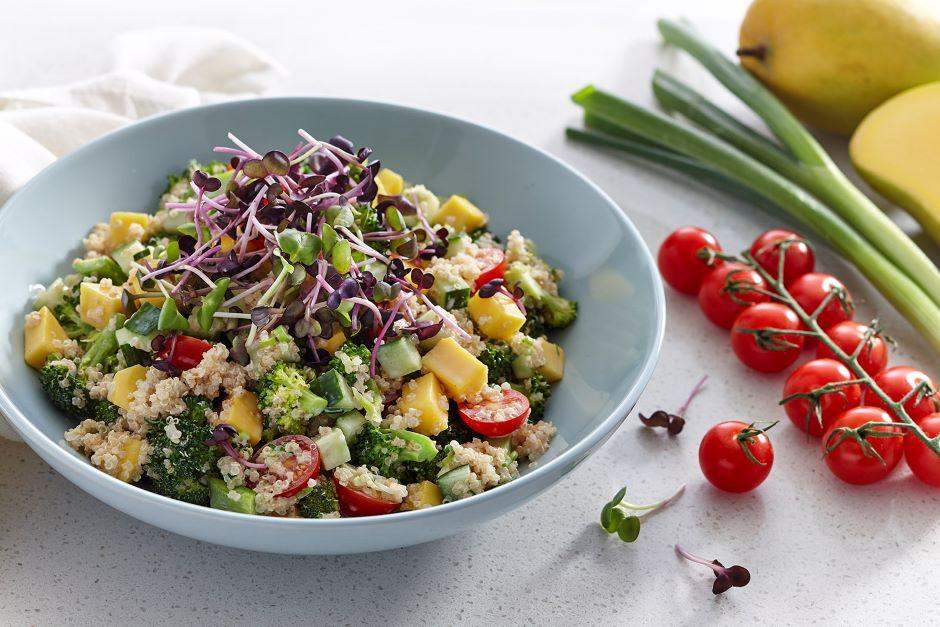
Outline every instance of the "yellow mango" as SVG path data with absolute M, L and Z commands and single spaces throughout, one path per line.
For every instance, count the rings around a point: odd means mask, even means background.
M 546 379 L 550 384 L 561 380 L 564 375 L 564 350 L 558 345 L 552 343 L 543 338 L 539 338 L 536 342 L 540 347 L 545 357 L 545 364 L 538 368 L 538 372 L 544 375 Z
M 78 310 L 82 321 L 100 330 L 106 326 L 113 315 L 124 311 L 121 299 L 122 288 L 120 286 L 104 285 L 99 283 L 83 282 L 80 285 L 80 300 Z
M 229 236 L 224 233 L 220 238 L 220 253 L 227 254 L 231 251 L 235 244 L 236 240 Z
M 123 409 L 128 411 L 131 401 L 132 394 L 136 391 L 138 382 L 146 378 L 147 368 L 139 364 L 122 369 L 115 373 L 113 380 L 108 393 L 108 400 Z
M 248 442 L 252 445 L 257 444 L 261 439 L 263 424 L 263 418 L 258 406 L 258 400 L 256 395 L 249 391 L 243 390 L 236 395 L 228 398 L 223 402 L 217 423 L 225 423 L 231 425 L 241 434 L 247 437 Z
M 133 212 L 115 212 L 111 214 L 109 221 L 110 231 L 108 243 L 111 249 L 134 240 L 141 240 L 146 233 L 152 219 L 151 215 L 145 213 Z
M 141 286 L 137 275 L 139 271 L 135 268 L 130 271 L 128 280 L 125 284 L 126 287 L 131 294 L 140 294 L 144 292 Z M 137 303 L 147 302 L 161 309 L 166 297 L 160 296 L 158 297 L 150 297 L 138 299 Z
M 386 168 L 381 168 L 375 179 L 378 189 L 378 194 L 385 195 L 397 195 L 401 194 L 404 188 L 404 180 L 402 176 L 395 172 Z
M 433 436 L 445 430 L 448 425 L 448 402 L 434 373 L 428 373 L 405 384 L 399 403 L 399 409 L 403 415 L 411 410 L 418 414 L 420 422 L 414 429 L 418 433 L 429 436 Z
M 118 458 L 118 466 L 108 473 L 118 479 L 125 482 L 129 482 L 133 479 L 138 478 L 140 474 L 140 457 L 143 443 L 140 437 L 136 436 L 131 436 L 122 444 Z
M 484 335 L 491 338 L 506 341 L 510 340 L 522 327 L 527 320 L 511 297 L 499 292 L 488 298 L 482 298 L 478 292 L 469 300 L 467 309 L 475 324 Z
M 69 338 L 50 310 L 46 307 L 42 307 L 38 312 L 34 312 L 28 315 L 24 327 L 24 358 L 27 364 L 34 368 L 41 368 L 49 355 L 60 351 L 57 345 Z
M 318 339 L 314 341 L 318 349 L 324 350 L 331 354 L 335 353 L 337 349 L 345 343 L 347 339 L 342 329 L 337 328 L 329 339 Z
M 437 223 L 452 227 L 459 231 L 471 231 L 483 226 L 487 223 L 487 215 L 463 196 L 453 195 L 440 207 L 434 219 Z
M 442 504 L 443 502 L 443 496 L 439 487 L 436 483 L 426 480 L 408 487 L 409 492 L 400 509 L 402 511 L 417 510 Z
M 449 398 L 459 401 L 477 395 L 487 383 L 488 369 L 486 365 L 481 362 L 460 345 L 452 337 L 447 337 L 438 342 L 434 348 L 422 357 L 422 367 L 434 375 L 443 385 Z

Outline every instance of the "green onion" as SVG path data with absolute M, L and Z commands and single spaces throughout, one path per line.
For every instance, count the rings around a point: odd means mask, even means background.
M 770 168 L 723 140 L 694 128 L 688 128 L 662 115 L 622 100 L 591 85 L 572 95 L 572 99 L 590 115 L 691 159 L 694 163 L 703 164 L 738 184 L 760 194 L 805 224 L 857 266 L 865 275 L 930 342 L 940 352 L 940 309 L 921 287 L 832 210 L 802 188 Z M 632 153 L 644 156 L 639 150 Z
M 739 123 L 693 91 L 661 74 L 654 79 L 654 92 L 667 109 L 673 109 L 784 175 L 814 195 L 840 215 L 913 281 L 919 285 L 934 302 L 940 305 L 940 271 L 920 248 L 862 192 L 852 184 L 813 137 L 773 94 L 748 73 L 696 34 L 687 24 L 660 19 L 658 27 L 666 42 L 681 48 L 693 56 L 716 78 L 761 117 L 775 135 L 786 148 L 785 152 L 747 127 Z

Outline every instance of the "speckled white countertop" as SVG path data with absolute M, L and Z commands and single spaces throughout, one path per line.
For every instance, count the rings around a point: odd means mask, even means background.
M 349 557 L 285 557 L 230 550 L 175 536 L 131 519 L 75 489 L 22 444 L 0 443 L 0 624 L 122 623 L 316 623 L 321 624 L 612 623 L 925 623 L 936 616 L 936 567 L 940 551 L 940 496 L 917 483 L 904 468 L 883 483 L 865 490 L 836 482 L 820 462 L 818 449 L 787 423 L 773 431 L 777 462 L 767 482 L 755 493 L 734 497 L 718 493 L 701 479 L 696 454 L 699 437 L 714 422 L 731 418 L 762 419 L 782 417 L 775 403 L 784 377 L 751 374 L 729 353 L 726 336 L 701 319 L 695 302 L 669 291 L 667 336 L 659 367 L 638 409 L 675 408 L 702 372 L 713 376 L 689 412 L 687 430 L 674 440 L 641 429 L 634 417 L 597 453 L 533 503 L 469 533 L 417 547 Z M 731 50 L 746 0 L 573 2 L 509 0 L 475 3 L 465 11 L 444 10 L 445 3 L 384 2 L 367 11 L 368 3 L 298 3 L 280 12 L 276 3 L 108 2 L 58 3 L 37 0 L 5 7 L 0 55 L 0 88 L 62 82 L 99 72 L 105 65 L 104 42 L 120 31 L 145 25 L 193 24 L 224 26 L 261 44 L 295 73 L 281 92 L 366 97 L 431 108 L 486 123 L 554 153 L 587 174 L 621 205 L 653 248 L 674 226 L 694 222 L 713 229 L 727 249 L 743 249 L 760 230 L 783 222 L 707 190 L 564 141 L 561 130 L 578 116 L 566 95 L 590 81 L 648 103 L 651 69 L 661 64 L 721 96 L 692 62 L 660 47 L 653 21 L 661 15 L 690 17 L 715 40 Z M 647 521 L 637 543 L 627 546 L 601 532 L 595 521 L 602 504 L 624 483 L 637 500 L 657 500 L 685 481 L 689 490 L 676 505 Z M 818 255 L 819 266 L 844 278 L 866 314 L 878 314 L 906 351 L 893 359 L 931 363 L 912 332 L 854 271 L 823 249 Z M 748 566 L 753 576 L 750 586 L 713 599 L 709 572 L 676 559 L 671 549 L 676 540 L 705 556 Z M 374 73 L 326 62 L 328 46 L 351 42 L 374 55 Z

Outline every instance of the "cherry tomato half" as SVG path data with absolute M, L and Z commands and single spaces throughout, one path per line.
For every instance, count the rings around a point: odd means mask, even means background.
M 211 348 L 211 344 L 204 340 L 186 335 L 176 335 L 168 339 L 156 356 L 161 359 L 169 359 L 171 364 L 180 370 L 188 370 L 199 364 L 204 353 Z
M 897 433 L 896 436 L 880 437 L 862 437 L 878 455 L 866 454 L 857 440 L 848 437 L 840 441 L 839 428 L 856 428 L 870 422 L 893 422 L 889 414 L 880 408 L 862 406 L 847 410 L 833 422 L 822 441 L 826 464 L 834 475 L 846 483 L 864 485 L 876 482 L 886 478 L 898 463 L 903 453 L 903 444 L 902 435 L 898 429 L 889 427 L 881 430 Z M 832 450 L 826 453 L 831 446 Z
M 764 432 L 739 421 L 726 421 L 713 426 L 702 439 L 699 450 L 699 462 L 704 476 L 716 487 L 722 490 L 736 493 L 747 492 L 757 487 L 766 479 L 773 465 L 774 455 L 772 444 Z M 745 451 L 744 447 L 749 450 L 752 460 Z
M 263 475 L 261 481 L 274 481 L 284 479 L 289 479 L 289 486 L 276 496 L 287 497 L 295 495 L 306 487 L 310 479 L 316 479 L 320 471 L 320 457 L 317 445 L 311 438 L 301 435 L 285 435 L 266 444 L 256 452 L 251 461 L 257 462 L 263 458 L 262 454 L 266 448 L 284 446 L 291 442 L 296 442 L 300 449 L 300 453 L 288 456 L 281 463 L 284 469 L 283 473 L 269 470 Z M 298 456 L 307 453 L 306 457 L 310 457 L 302 462 L 298 462 Z
M 497 248 L 485 248 L 480 251 L 477 260 L 483 269 L 475 282 L 475 288 L 478 289 L 491 280 L 503 277 L 506 269 L 505 255 L 503 251 Z
M 759 303 L 744 310 L 737 318 L 732 328 L 731 345 L 738 358 L 746 365 L 755 370 L 768 373 L 782 371 L 793 363 L 799 356 L 804 344 L 804 336 L 797 334 L 758 334 L 747 332 L 751 330 L 772 329 L 795 330 L 800 329 L 800 321 L 794 312 L 788 307 L 779 303 Z
M 709 232 L 701 228 L 688 226 L 678 229 L 669 235 L 659 248 L 657 260 L 659 270 L 665 282 L 678 291 L 689 294 L 697 294 L 704 279 L 716 265 L 720 265 L 721 261 L 717 259 L 715 264 L 709 265 L 698 255 L 702 249 L 709 249 L 718 252 L 722 250 L 715 237 Z
M 751 305 L 769 300 L 766 294 L 754 291 L 756 289 L 766 289 L 766 283 L 756 271 L 742 264 L 733 263 L 720 266 L 706 276 L 698 293 L 698 300 L 701 309 L 708 319 L 717 325 L 730 330 L 739 314 Z
M 504 390 L 502 396 L 495 400 L 488 400 L 476 405 L 459 404 L 458 413 L 465 424 L 473 431 L 486 437 L 500 437 L 510 434 L 521 426 L 529 416 L 531 411 L 529 402 L 526 396 L 515 390 Z
M 854 314 L 854 306 L 850 295 L 843 283 L 833 276 L 822 273 L 809 273 L 801 276 L 788 286 L 789 292 L 807 314 L 811 316 L 823 302 L 832 290 L 837 290 L 844 296 L 832 298 L 817 318 L 817 322 L 824 330 L 840 322 L 851 319 Z
M 909 433 L 904 439 L 904 455 L 908 465 L 915 476 L 921 481 L 929 485 L 940 488 L 940 457 L 932 451 L 922 442 Z M 928 437 L 936 437 L 940 432 L 940 413 L 934 413 L 923 418 L 919 423 L 920 427 Z
M 334 479 L 341 515 L 348 517 L 358 517 L 388 514 L 394 511 L 399 507 L 400 503 L 390 500 L 377 498 L 343 485 Z
M 921 383 L 926 382 L 930 389 L 936 391 L 931 379 L 923 372 L 908 366 L 896 366 L 884 370 L 874 377 L 875 383 L 895 402 L 899 401 Z M 916 422 L 930 414 L 938 411 L 936 393 L 922 397 L 918 402 L 916 395 L 904 403 L 904 408 L 910 417 Z M 866 389 L 863 404 L 888 410 L 887 406 L 871 389 Z
M 852 320 L 846 320 L 826 329 L 826 333 L 833 342 L 848 355 L 852 355 L 869 330 L 868 326 Z M 883 338 L 877 335 L 872 335 L 858 355 L 859 364 L 869 375 L 874 376 L 880 372 L 888 365 L 888 352 L 886 344 Z M 834 358 L 834 354 L 825 344 L 820 342 L 818 346 L 816 356 L 820 358 Z
M 802 397 L 792 399 L 784 405 L 788 417 L 801 430 L 817 438 L 826 432 L 833 421 L 847 410 L 860 404 L 862 393 L 859 384 L 851 384 L 839 387 L 834 391 L 818 395 L 814 403 L 811 399 Z M 800 366 L 788 378 L 783 391 L 784 398 L 797 394 L 809 394 L 828 384 L 839 384 L 855 379 L 848 367 L 833 359 L 816 359 Z
M 751 256 L 758 264 L 777 279 L 781 246 L 786 242 L 784 266 L 784 282 L 787 286 L 803 275 L 813 271 L 815 262 L 813 251 L 803 237 L 794 232 L 782 229 L 772 229 L 761 234 L 753 243 L 750 249 Z

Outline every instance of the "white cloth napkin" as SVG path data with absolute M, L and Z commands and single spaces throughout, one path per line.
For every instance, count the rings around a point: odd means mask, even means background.
M 163 28 L 128 32 L 117 37 L 111 45 L 111 70 L 105 74 L 62 86 L 22 89 L 0 92 L 0 198 L 0 205 L 29 179 L 58 157 L 107 132 L 142 118 L 163 112 L 222 100 L 252 97 L 264 93 L 288 73 L 282 66 L 254 45 L 225 31 L 197 28 Z M 0 437 L 19 439 L 11 428 L 0 415 Z

